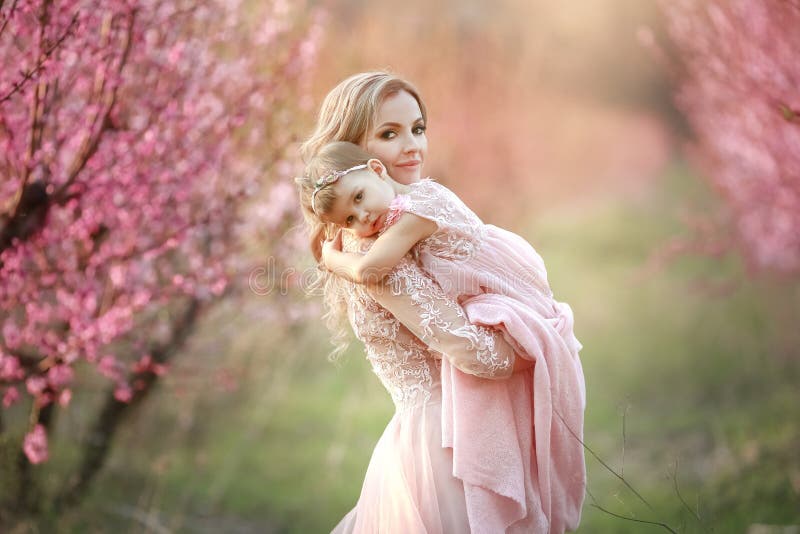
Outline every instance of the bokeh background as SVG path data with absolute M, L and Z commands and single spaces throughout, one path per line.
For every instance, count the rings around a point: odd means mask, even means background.
M 725 210 L 722 198 L 701 169 L 685 156 L 694 134 L 674 100 L 677 82 L 663 57 L 671 55 L 663 13 L 653 1 L 599 0 L 572 2 L 505 0 L 386 1 L 330 0 L 323 7 L 322 29 L 307 100 L 290 123 L 295 140 L 309 132 L 324 94 L 344 77 L 362 70 L 389 69 L 416 83 L 429 108 L 427 172 L 454 190 L 487 222 L 507 227 L 528 239 L 543 256 L 556 297 L 573 307 L 588 391 L 585 435 L 590 485 L 579 533 L 666 532 L 664 527 L 622 519 L 611 514 L 667 524 L 677 532 L 797 532 L 780 528 L 800 524 L 800 335 L 800 291 L 796 276 L 748 269 L 740 248 L 694 246 L 700 218 Z M 154 392 L 131 414 L 115 436 L 112 451 L 83 503 L 63 514 L 31 518 L 17 525 L 14 532 L 328 532 L 357 500 L 370 453 L 394 409 L 356 342 L 337 364 L 326 360 L 332 345 L 320 319 L 319 297 L 308 297 L 292 282 L 298 273 L 271 273 L 270 284 L 231 294 L 207 310 Z M 83 391 L 51 429 L 49 462 L 37 474 L 41 485 L 56 485 L 70 472 L 105 387 L 104 379 L 85 375 Z M 269 269 L 272 251 L 296 239 L 296 220 L 289 216 L 269 243 L 250 243 L 245 254 L 255 266 Z M 267 176 L 263 194 L 291 206 L 294 198 Z M 297 272 L 310 266 L 307 255 L 296 255 Z M 651 35 L 662 45 L 662 54 L 645 45 Z M 639 498 L 611 470 L 622 476 L 647 502 Z

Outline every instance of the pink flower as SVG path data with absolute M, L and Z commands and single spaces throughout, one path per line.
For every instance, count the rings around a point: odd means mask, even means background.
M 12 387 L 8 387 L 3 397 L 2 403 L 4 408 L 8 408 L 18 400 L 20 396 L 18 391 L 16 387 L 10 386 Z
M 47 386 L 47 380 L 43 376 L 38 375 L 30 377 L 26 380 L 26 385 L 28 392 L 32 395 L 37 396 L 41 394 Z
M 9 381 L 18 380 L 24 377 L 24 371 L 21 367 L 18 358 L 11 356 L 4 356 L 0 353 L 0 380 L 4 380 Z
M 66 365 L 57 365 L 49 369 L 47 376 L 47 379 L 50 385 L 55 388 L 60 388 L 72 382 L 74 375 L 73 369 Z
M 20 331 L 16 324 L 10 320 L 6 320 L 3 326 L 3 335 L 6 346 L 10 349 L 17 349 L 21 343 L 22 339 Z
M 133 366 L 133 371 L 136 373 L 143 373 L 150 369 L 152 362 L 152 358 L 150 354 L 144 354 Z
M 133 394 L 132 390 L 128 384 L 118 384 L 114 391 L 114 396 L 117 401 L 125 403 L 128 403 L 132 400 Z
M 67 406 L 71 400 L 72 394 L 70 389 L 64 389 L 59 393 L 58 400 L 58 404 L 62 406 Z
M 98 371 L 105 376 L 113 380 L 119 379 L 121 375 L 118 362 L 113 356 L 103 356 L 100 360 L 97 366 Z
M 33 464 L 37 464 L 48 460 L 48 449 L 47 436 L 43 425 L 37 424 L 32 431 L 27 434 L 24 439 L 23 449 L 29 461 Z

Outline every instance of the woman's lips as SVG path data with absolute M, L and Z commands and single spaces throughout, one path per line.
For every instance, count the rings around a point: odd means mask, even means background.
M 395 166 L 398 167 L 402 167 L 407 168 L 419 166 L 421 163 L 421 161 L 412 161 L 408 162 L 405 162 L 396 164 Z

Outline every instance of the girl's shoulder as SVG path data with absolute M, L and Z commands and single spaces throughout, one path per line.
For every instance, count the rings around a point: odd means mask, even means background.
M 479 219 L 469 210 L 457 196 L 445 186 L 430 178 L 426 178 L 408 185 L 405 192 L 395 197 L 390 206 L 386 227 L 396 222 L 403 213 L 411 213 L 436 222 L 438 227 L 463 226 L 461 225 L 473 226 L 480 223 Z
M 431 177 L 426 177 L 417 182 L 408 185 L 409 189 L 406 195 L 411 199 L 426 202 L 436 201 L 438 200 L 446 203 L 455 202 L 461 202 L 457 195 L 448 188 Z

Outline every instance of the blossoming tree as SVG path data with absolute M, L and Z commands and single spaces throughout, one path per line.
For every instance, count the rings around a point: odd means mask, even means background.
M 293 140 L 290 119 L 305 102 L 320 28 L 316 12 L 294 8 L 280 0 L 249 4 L 220 0 L 13 0 L 0 2 L 0 381 L 0 444 L 16 443 L 10 435 L 24 436 L 16 470 L 18 482 L 13 506 L 34 507 L 37 499 L 30 466 L 48 460 L 47 432 L 56 411 L 68 409 L 73 391 L 82 386 L 75 370 L 91 365 L 111 382 L 109 395 L 85 444 L 81 466 L 53 500 L 60 504 L 79 498 L 104 460 L 115 429 L 128 409 L 144 397 L 189 333 L 202 309 L 225 293 L 244 266 L 236 253 L 241 241 L 243 209 L 265 179 L 276 183 L 292 170 L 286 150 Z M 24 408 L 27 412 L 25 428 L 12 428 L 2 414 Z M 262 206 L 261 211 L 284 213 L 284 206 Z
M 670 37 L 677 53 L 677 104 L 684 113 L 696 136 L 691 153 L 726 203 L 732 232 L 752 272 L 767 270 L 788 274 L 800 272 L 800 91 L 800 62 L 797 57 L 800 46 L 800 3 L 796 0 L 670 0 L 662 3 Z

